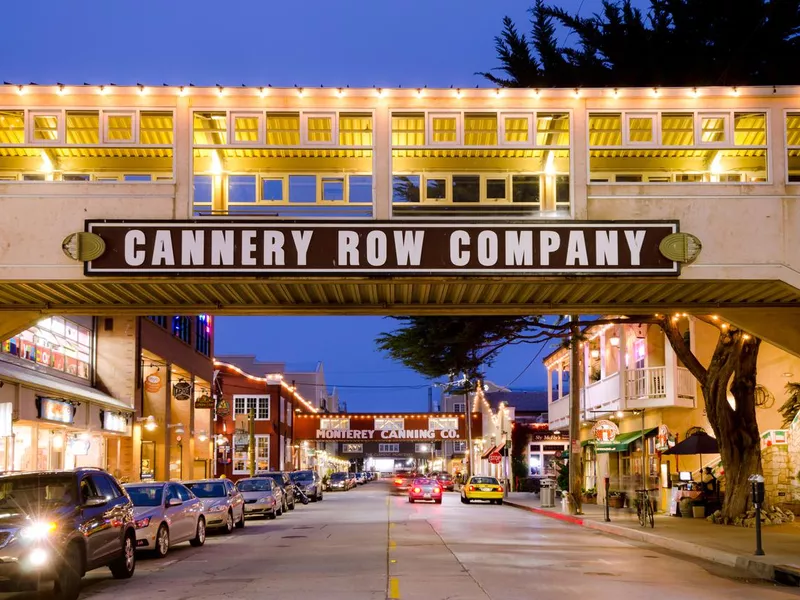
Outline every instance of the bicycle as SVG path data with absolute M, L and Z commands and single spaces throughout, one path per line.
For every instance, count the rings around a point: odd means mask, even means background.
M 654 528 L 654 515 L 653 502 L 650 497 L 649 492 L 658 491 L 658 488 L 653 488 L 651 489 L 643 489 L 635 490 L 637 495 L 636 500 L 637 515 L 639 522 L 642 527 L 646 527 L 648 520 L 651 528 Z

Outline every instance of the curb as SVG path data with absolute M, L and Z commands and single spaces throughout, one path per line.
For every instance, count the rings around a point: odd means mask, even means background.
M 719 564 L 740 569 L 755 577 L 774 581 L 785 582 L 776 579 L 776 566 L 771 564 L 748 557 L 721 550 L 655 534 L 601 522 L 586 520 L 579 517 L 557 513 L 542 509 L 512 502 L 506 500 L 503 504 L 539 515 L 566 522 L 627 539 L 643 542 L 690 556 L 699 558 Z

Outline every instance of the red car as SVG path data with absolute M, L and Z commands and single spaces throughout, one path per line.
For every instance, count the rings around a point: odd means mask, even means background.
M 412 481 L 408 494 L 408 499 L 409 503 L 413 503 L 417 501 L 432 501 L 437 504 L 442 504 L 442 488 L 438 481 L 434 479 L 422 478 L 417 478 Z
M 446 491 L 453 491 L 455 483 L 453 477 L 448 473 L 440 473 L 436 478 L 442 489 Z

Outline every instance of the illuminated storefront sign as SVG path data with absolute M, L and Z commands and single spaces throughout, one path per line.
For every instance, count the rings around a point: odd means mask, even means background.
M 88 380 L 91 373 L 92 331 L 60 316 L 44 318 L 33 326 L 3 342 L 2 348 L 4 352 L 66 374 Z
M 45 420 L 72 425 L 74 417 L 74 408 L 71 403 L 50 398 L 38 397 L 37 401 L 39 409 L 39 418 Z
M 286 274 L 322 275 L 339 274 L 436 274 L 457 276 L 466 274 L 549 275 L 603 275 L 620 274 L 679 275 L 679 263 L 663 255 L 659 245 L 679 230 L 676 221 L 634 222 L 537 222 L 485 224 L 383 222 L 379 223 L 280 223 L 192 221 L 149 222 L 87 221 L 87 230 L 103 239 L 106 250 L 101 256 L 85 263 L 85 275 L 139 275 L 186 273 L 197 275 Z
M 108 411 L 102 411 L 103 430 L 119 433 L 127 433 L 128 427 L 128 421 L 124 414 Z

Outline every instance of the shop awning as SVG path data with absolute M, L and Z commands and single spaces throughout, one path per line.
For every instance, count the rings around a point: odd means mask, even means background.
M 134 409 L 125 403 L 89 386 L 71 382 L 16 364 L 0 361 L 0 378 L 25 385 L 40 391 L 41 393 L 61 396 L 93 403 L 103 407 L 132 413 Z
M 586 440 L 582 442 L 582 446 L 589 445 L 594 445 L 597 453 L 610 453 L 627 451 L 631 443 L 641 438 L 643 432 L 640 430 L 632 432 L 618 434 L 613 442 L 598 442 L 595 440 Z M 657 427 L 644 430 L 645 437 L 657 431 Z

